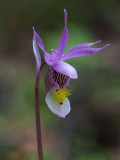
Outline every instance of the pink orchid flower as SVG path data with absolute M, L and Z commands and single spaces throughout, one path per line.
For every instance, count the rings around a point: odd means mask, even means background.
M 41 64 L 41 59 L 37 45 L 44 51 L 44 57 L 45 61 L 50 67 L 46 75 L 45 80 L 45 86 L 47 90 L 47 95 L 45 100 L 47 104 L 51 111 L 60 117 L 63 118 L 69 113 L 71 109 L 70 107 L 70 103 L 67 97 L 70 95 L 69 85 L 71 81 L 71 79 L 75 79 L 78 77 L 76 69 L 72 66 L 64 61 L 65 60 L 81 56 L 88 56 L 93 54 L 109 46 L 109 44 L 106 45 L 100 48 L 90 48 L 91 46 L 100 42 L 102 41 L 98 41 L 91 43 L 78 44 L 70 49 L 64 54 L 63 54 L 67 44 L 68 43 L 69 35 L 67 27 L 67 13 L 65 9 L 64 8 L 65 22 L 65 26 L 61 36 L 58 44 L 57 49 L 50 49 L 52 50 L 52 54 L 47 53 L 45 49 L 44 45 L 41 39 L 36 32 L 33 27 L 34 36 L 33 41 L 33 50 L 35 55 L 36 61 L 36 73 L 38 77 Z

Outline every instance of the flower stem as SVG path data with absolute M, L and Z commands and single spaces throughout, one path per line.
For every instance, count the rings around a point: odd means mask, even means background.
M 36 126 L 37 140 L 38 152 L 39 160 L 43 160 L 43 152 L 42 145 L 41 130 L 40 116 L 39 101 L 39 86 L 40 74 L 39 74 L 37 75 L 36 76 L 35 91 L 35 113 L 36 117 L 35 115 L 36 119 Z M 40 68 L 40 72 L 43 67 L 45 63 L 46 62 L 43 62 Z
M 35 88 L 35 106 L 36 120 L 36 126 L 37 138 L 38 152 L 39 160 L 43 160 L 43 156 L 42 145 L 41 130 L 40 117 L 39 101 L 39 88 Z

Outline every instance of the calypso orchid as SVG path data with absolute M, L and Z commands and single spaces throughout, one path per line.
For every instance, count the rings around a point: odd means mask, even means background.
M 65 9 L 64 10 L 65 22 L 65 26 L 61 36 L 58 44 L 57 49 L 51 49 L 52 53 L 52 54 L 47 53 L 45 49 L 44 45 L 41 39 L 36 32 L 33 27 L 34 36 L 33 41 L 33 50 L 35 55 L 36 61 L 36 76 L 38 76 L 38 81 L 39 79 L 40 70 L 41 64 L 41 59 L 38 48 L 39 45 L 40 49 L 44 51 L 44 57 L 45 61 L 50 67 L 46 75 L 45 80 L 45 86 L 47 91 L 47 95 L 45 100 L 47 104 L 51 111 L 60 117 L 63 118 L 70 112 L 70 103 L 68 99 L 68 97 L 70 94 L 69 85 L 71 81 L 71 79 L 75 79 L 78 77 L 76 69 L 72 66 L 64 61 L 65 60 L 81 56 L 88 56 L 93 54 L 97 52 L 102 49 L 103 49 L 110 45 L 108 44 L 100 48 L 90 48 L 91 46 L 100 42 L 100 41 L 89 43 L 79 44 L 75 46 L 70 49 L 64 54 L 63 54 L 67 44 L 68 43 L 69 35 L 67 27 L 67 13 Z

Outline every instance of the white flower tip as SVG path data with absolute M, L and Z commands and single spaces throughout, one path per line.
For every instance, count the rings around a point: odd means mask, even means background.
M 32 30 L 33 28 L 33 34 L 36 35 L 36 32 L 33 25 Z
M 102 41 L 100 40 L 95 43 L 100 43 Z
M 59 117 L 64 119 L 66 116 L 67 115 L 64 116 L 57 113 L 53 111 L 52 112 Z
M 64 9 L 64 13 L 67 13 L 66 9 Z
M 110 44 L 106 44 L 106 45 L 101 48 L 103 49 L 107 47 L 111 45 Z
M 67 25 L 67 12 L 65 8 L 64 10 L 65 21 L 65 25 Z
M 54 110 L 55 109 L 50 108 L 50 109 L 54 114 L 63 119 L 67 117 L 66 116 L 68 113 L 65 115 L 59 113 Z M 47 102 L 46 101 L 46 103 L 47 103 Z
M 101 42 L 101 40 L 99 40 L 97 41 L 92 43 L 92 44 L 96 44 Z
M 35 31 L 34 26 L 32 27 L 33 31 L 34 33 Z
M 75 79 L 79 78 L 78 77 L 77 71 L 72 72 L 75 74 L 71 75 L 70 74 L 70 78 Z

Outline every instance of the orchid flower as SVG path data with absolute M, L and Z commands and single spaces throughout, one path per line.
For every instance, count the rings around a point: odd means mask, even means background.
M 72 66 L 64 61 L 65 60 L 81 56 L 88 56 L 93 54 L 109 46 L 109 44 L 106 45 L 100 48 L 90 48 L 91 46 L 100 42 L 101 41 L 98 41 L 91 43 L 78 44 L 70 49 L 64 54 L 63 54 L 67 44 L 68 43 L 69 35 L 67 27 L 67 13 L 65 9 L 64 8 L 65 26 L 61 36 L 58 44 L 57 49 L 51 49 L 52 53 L 52 54 L 47 53 L 45 49 L 44 45 L 41 39 L 36 32 L 34 28 L 33 27 L 34 36 L 34 40 L 33 47 L 36 60 L 37 69 L 37 73 L 39 74 L 41 59 L 39 53 L 39 51 L 37 45 L 41 48 L 40 49 L 44 51 L 44 57 L 45 61 L 50 67 L 46 75 L 45 80 L 45 86 L 47 91 L 47 95 L 45 100 L 47 104 L 51 111 L 61 118 L 65 118 L 65 116 L 71 111 L 70 104 L 68 97 L 70 94 L 69 85 L 71 81 L 71 79 L 75 79 L 78 77 L 76 69 Z

